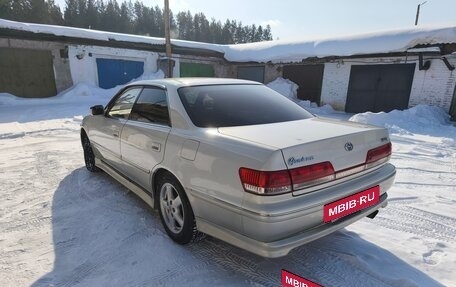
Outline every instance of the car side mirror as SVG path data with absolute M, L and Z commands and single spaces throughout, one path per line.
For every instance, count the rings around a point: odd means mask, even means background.
M 104 109 L 103 105 L 96 105 L 89 108 L 91 109 L 92 115 L 100 115 L 104 113 Z

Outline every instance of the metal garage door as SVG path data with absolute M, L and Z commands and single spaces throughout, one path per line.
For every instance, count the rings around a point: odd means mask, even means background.
M 22 97 L 48 97 L 56 95 L 56 87 L 53 66 L 53 61 L 51 51 L 26 49 L 0 48 L 0 92 L 5 92 Z
M 264 81 L 264 75 L 265 67 L 263 66 L 251 66 L 249 67 L 238 67 L 238 78 L 241 79 L 249 80 L 258 82 L 263 83 Z
M 189 63 L 181 62 L 180 65 L 180 77 L 214 77 L 214 69 L 212 65 L 207 64 L 193 63 Z
M 132 80 L 141 76 L 144 72 L 144 62 L 140 61 L 121 60 L 115 59 L 111 59 L 97 58 L 96 61 L 97 65 L 98 77 L 98 81 L 99 87 L 106 89 L 116 87 L 114 86 L 125 84 Z
M 408 105 L 415 68 L 415 64 L 387 64 L 383 65 L 355 65 L 351 67 L 350 79 L 349 83 L 346 106 L 346 112 L 353 113 L 357 113 L 369 111 L 376 112 L 384 111 L 388 112 L 395 109 L 406 109 Z
M 323 63 L 316 65 L 291 65 L 283 67 L 283 77 L 292 81 L 298 84 L 299 88 L 297 92 L 298 99 L 307 100 L 320 104 L 321 91 L 323 75 L 324 67 Z

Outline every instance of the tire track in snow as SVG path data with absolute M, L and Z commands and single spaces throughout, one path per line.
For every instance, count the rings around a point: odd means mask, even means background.
M 307 278 L 325 286 L 340 286 L 341 283 L 346 283 L 346 278 L 342 275 L 338 273 L 340 272 L 339 268 L 331 264 L 327 264 L 327 259 L 326 255 L 318 253 L 316 249 L 309 250 L 310 246 L 306 246 L 297 248 L 291 252 L 291 256 L 289 261 L 292 267 L 289 271 L 299 274 Z M 311 274 L 311 276 L 306 276 L 303 274 Z
M 64 192 L 66 195 L 63 200 L 58 202 L 60 208 L 66 205 L 73 206 L 71 205 L 77 204 L 83 206 L 88 205 L 97 205 L 100 211 L 106 212 L 111 211 L 128 215 L 138 212 L 139 208 L 128 201 L 128 193 L 125 188 L 102 172 L 95 174 L 91 174 L 87 176 L 89 172 L 82 168 L 77 170 L 66 177 L 67 182 L 64 184 L 65 190 L 59 192 Z M 110 188 L 108 191 L 106 187 Z
M 443 225 L 447 225 L 447 227 L 451 228 L 454 233 L 456 224 L 456 219 L 446 216 L 422 210 L 417 208 L 411 207 L 405 207 L 405 209 L 407 209 L 412 213 L 423 218 L 428 218 L 430 215 L 430 218 L 435 218 L 435 222 Z
M 248 252 L 237 248 L 214 238 L 208 237 L 204 241 L 191 245 L 190 247 L 195 257 L 203 261 L 208 261 L 209 264 L 218 266 L 227 271 L 235 273 L 237 275 L 241 275 L 252 283 L 259 284 L 263 286 L 280 286 L 280 272 L 278 267 L 278 274 L 273 274 L 262 269 L 258 265 L 253 259 L 258 259 L 262 261 L 265 259 Z
M 393 286 L 383 280 L 375 273 L 360 269 L 360 266 L 354 264 L 347 260 L 342 259 L 340 253 L 323 248 L 320 247 L 322 246 L 318 241 L 295 249 L 290 259 L 296 264 L 293 270 L 296 270 L 296 265 L 303 266 L 306 273 L 311 274 L 313 278 L 318 278 L 318 283 L 327 286 L 358 286 L 362 287 L 369 286 Z M 299 275 L 300 270 L 296 271 Z M 375 282 L 375 284 L 367 284 L 370 283 Z M 346 266 L 350 264 L 350 268 Z M 309 277 L 308 279 L 313 279 Z
M 46 182 L 47 186 L 57 187 L 62 178 L 58 176 L 59 171 L 61 170 L 61 166 L 59 161 L 54 158 L 50 158 L 49 155 L 56 156 L 60 154 L 56 153 L 52 153 L 46 151 L 35 153 L 36 160 L 35 167 L 40 178 L 42 182 Z
M 270 273 L 262 271 L 258 268 L 256 263 L 247 258 L 253 255 L 213 238 L 207 237 L 206 240 L 188 245 L 188 248 L 191 252 L 191 256 L 199 260 L 198 264 L 194 265 L 185 264 L 187 260 L 180 260 L 174 261 L 170 268 L 171 271 L 154 276 L 146 281 L 139 284 L 139 286 L 150 286 L 151 282 L 158 286 L 169 286 L 178 282 L 183 282 L 177 279 L 183 279 L 188 278 L 188 274 L 193 274 L 198 271 L 204 270 L 204 272 L 212 272 L 220 274 L 219 268 L 245 278 L 253 284 L 254 283 L 263 286 L 279 286 L 280 278 L 277 273 L 275 277 Z M 245 252 L 247 257 L 236 253 L 240 252 Z M 204 283 L 210 284 L 208 281 Z M 214 281 L 216 278 L 212 278 Z
M 31 219 L 25 222 L 21 221 L 20 225 L 19 223 L 18 225 L 18 221 L 13 221 L 5 223 L 0 223 L 0 229 L 1 229 L 3 233 L 9 233 L 23 231 L 29 231 L 41 228 L 45 226 L 46 225 L 50 225 L 51 223 L 51 216 L 43 216 L 45 217 L 40 217 Z
M 454 242 L 454 234 L 456 234 L 456 219 L 444 216 L 407 206 L 403 206 L 395 204 L 391 204 L 389 208 L 384 209 L 376 218 L 376 223 L 388 229 L 396 230 L 413 234 L 419 236 L 425 236 L 429 238 L 443 240 L 449 242 Z
M 102 254 L 98 256 L 98 254 L 92 254 L 92 256 L 83 263 L 79 265 L 73 269 L 61 278 L 51 281 L 56 281 L 55 286 L 73 286 L 80 283 L 86 279 L 92 279 L 91 275 L 96 273 L 101 270 L 104 265 L 108 265 L 112 262 L 118 262 L 126 256 L 122 251 L 129 250 L 130 246 L 136 243 L 140 240 L 146 237 L 151 236 L 144 230 L 139 230 L 131 234 L 123 239 L 119 241 L 119 246 L 116 246 L 115 250 L 119 250 L 121 252 L 113 252 L 107 253 L 103 250 L 101 250 Z
M 211 269 L 211 265 L 209 261 L 202 261 L 195 265 L 195 264 L 190 265 L 186 263 L 187 259 L 182 259 L 180 260 L 175 260 L 168 265 L 166 273 L 162 273 L 151 277 L 146 280 L 140 282 L 136 282 L 131 285 L 138 286 L 170 286 L 171 284 L 170 280 L 174 278 L 173 282 L 185 282 L 187 275 L 191 273 L 194 277 L 198 271 Z M 182 280 L 175 280 L 180 279 Z
M 441 166 L 444 163 L 450 164 L 452 162 L 451 161 L 448 157 L 448 161 L 443 158 L 436 159 L 436 158 L 431 157 L 427 156 L 404 154 L 400 154 L 396 152 L 392 155 L 391 159 L 393 164 L 396 165 L 396 161 L 400 162 L 399 166 L 400 166 L 407 162 L 416 162 L 416 164 L 410 164 L 410 166 L 420 166 L 420 163 L 424 160 L 426 160 L 427 164 L 432 164 L 437 166 Z

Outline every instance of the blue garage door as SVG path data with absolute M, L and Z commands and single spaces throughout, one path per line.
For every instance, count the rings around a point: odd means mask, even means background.
M 141 61 L 134 61 L 124 60 L 110 59 L 98 58 L 96 59 L 98 74 L 98 82 L 100 87 L 106 89 L 110 88 L 127 83 L 133 79 L 137 78 L 143 74 L 144 70 L 144 63 Z

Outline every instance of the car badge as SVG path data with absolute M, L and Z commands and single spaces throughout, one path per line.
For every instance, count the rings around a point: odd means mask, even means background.
M 353 149 L 353 144 L 351 142 L 347 142 L 344 147 L 346 151 L 352 151 Z

